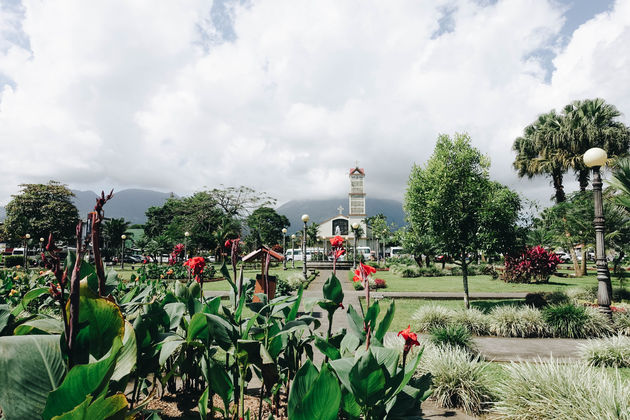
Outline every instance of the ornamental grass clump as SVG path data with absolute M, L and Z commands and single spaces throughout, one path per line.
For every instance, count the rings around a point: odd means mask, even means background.
M 551 335 L 555 337 L 572 338 L 579 338 L 598 337 L 608 335 L 613 331 L 606 317 L 595 308 L 580 306 L 572 304 L 565 304 L 563 305 L 553 305 L 546 307 L 543 311 L 543 316 L 549 328 Z
M 506 367 L 507 377 L 499 382 L 495 388 L 498 398 L 493 410 L 503 419 L 534 420 L 617 419 L 630 420 L 630 383 L 624 381 L 617 375 L 610 375 L 603 370 L 580 363 L 562 364 L 554 360 L 548 362 L 528 363 L 513 363 Z
M 614 328 L 616 329 L 617 333 L 623 335 L 630 336 L 630 312 L 614 312 L 613 315 Z
M 489 315 L 489 329 L 491 333 L 499 336 L 510 337 L 520 337 L 524 338 L 533 337 L 544 337 L 547 333 L 547 328 L 541 312 L 534 308 L 527 306 L 518 307 L 514 306 L 500 306 L 494 308 Z
M 630 337 L 620 336 L 606 337 L 608 338 L 590 340 L 585 344 L 580 345 L 580 352 L 582 360 L 592 366 L 596 366 L 624 368 L 630 367 Z
M 430 339 L 432 343 L 438 347 L 455 347 L 466 350 L 471 353 L 474 352 L 474 345 L 471 334 L 467 327 L 460 325 L 449 325 L 447 326 L 434 328 L 430 330 Z
M 424 332 L 428 332 L 435 328 L 441 328 L 451 324 L 453 320 L 454 312 L 446 307 L 434 304 L 431 304 L 420 307 L 412 316 L 414 326 L 417 331 Z
M 571 288 L 566 291 L 567 296 L 572 299 L 578 301 L 584 301 L 591 302 L 597 300 L 598 285 L 587 287 L 575 287 Z
M 459 408 L 470 414 L 477 414 L 487 409 L 493 399 L 491 391 L 491 381 L 487 373 L 489 363 L 481 361 L 478 357 L 472 359 L 470 354 L 466 350 L 454 347 L 443 347 L 427 346 L 418 369 L 420 374 L 431 373 L 432 377 L 432 396 L 441 407 L 450 408 Z
M 454 311 L 453 316 L 453 323 L 465 326 L 473 335 L 487 335 L 489 332 L 489 327 L 490 323 L 489 316 L 477 308 L 470 308 L 472 309 Z

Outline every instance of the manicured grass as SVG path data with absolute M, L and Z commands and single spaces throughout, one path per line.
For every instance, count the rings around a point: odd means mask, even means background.
M 597 284 L 597 280 L 594 272 L 593 275 L 577 278 L 552 276 L 548 284 L 524 284 L 506 283 L 499 279 L 493 279 L 487 275 L 470 276 L 468 280 L 469 284 L 469 292 L 473 293 L 494 292 L 547 292 L 561 290 L 566 290 L 572 287 L 589 287 Z M 386 292 L 463 292 L 462 276 L 421 277 L 413 278 L 403 278 L 386 271 L 379 271 L 372 276 L 376 278 L 381 278 L 386 281 L 387 287 L 379 291 Z M 619 286 L 618 280 L 613 278 L 613 286 Z M 348 279 L 352 282 L 352 274 L 350 273 Z
M 416 312 L 417 309 L 425 305 L 430 305 L 437 304 L 452 309 L 465 309 L 463 300 L 443 300 L 421 299 L 395 299 L 395 311 L 393 320 L 389 330 L 396 332 L 402 330 L 411 324 L 412 315 Z M 511 300 L 471 300 L 471 307 L 476 308 L 485 312 L 489 312 L 493 307 L 505 305 L 515 305 L 524 304 L 524 300 L 513 299 Z M 379 302 L 380 309 L 379 320 L 383 317 L 392 300 L 393 299 L 381 299 Z M 361 297 L 361 305 L 365 308 L 365 299 Z

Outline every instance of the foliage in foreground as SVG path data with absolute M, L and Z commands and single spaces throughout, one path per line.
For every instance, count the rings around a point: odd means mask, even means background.
M 572 364 L 562 364 L 555 361 L 535 363 L 513 363 L 506 367 L 508 377 L 497 384 L 496 391 L 499 397 L 493 409 L 504 419 L 533 420 L 615 419 L 625 420 L 630 419 L 630 383 L 623 381 L 617 376 L 613 378 L 603 370 L 578 363 Z
M 587 343 L 580 346 L 580 352 L 582 360 L 592 366 L 596 366 L 626 368 L 630 367 L 630 337 L 620 336 L 614 336 L 595 340 L 589 340 Z

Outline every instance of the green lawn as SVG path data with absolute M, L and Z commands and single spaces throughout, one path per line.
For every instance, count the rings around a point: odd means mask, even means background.
M 493 279 L 487 275 L 472 276 L 468 278 L 470 292 L 543 292 L 561 290 L 566 290 L 572 287 L 589 287 L 597 284 L 596 276 L 593 272 L 592 275 L 578 278 L 552 276 L 548 284 L 524 284 L 506 283 L 498 279 Z M 379 271 L 372 275 L 376 278 L 383 278 L 388 286 L 380 291 L 387 292 L 459 292 L 463 291 L 462 276 L 421 277 L 413 278 L 403 278 L 386 271 Z M 619 283 L 617 279 L 613 279 L 613 286 L 618 287 Z M 352 274 L 349 274 L 349 281 L 352 281 Z

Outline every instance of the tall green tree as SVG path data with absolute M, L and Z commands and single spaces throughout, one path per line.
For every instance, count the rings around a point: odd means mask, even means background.
M 6 217 L 3 227 L 5 239 L 12 244 L 19 244 L 27 233 L 33 238 L 43 237 L 47 239 L 49 234 L 53 234 L 54 239 L 58 241 L 71 242 L 75 235 L 75 228 L 79 219 L 78 211 L 73 202 L 74 195 L 65 185 L 55 181 L 50 181 L 46 184 L 20 184 L 21 192 L 13 196 L 12 200 L 6 205 Z
M 585 191 L 590 177 L 590 169 L 583 163 L 583 154 L 592 147 L 599 147 L 607 151 L 609 158 L 616 158 L 628 155 L 630 144 L 630 129 L 617 119 L 622 115 L 614 105 L 606 103 L 604 99 L 597 98 L 575 101 L 565 107 L 563 111 L 564 119 L 563 129 L 564 135 L 567 139 L 570 153 L 571 167 L 575 172 L 581 191 Z
M 575 101 L 564 107 L 561 113 L 557 113 L 553 110 L 538 117 L 536 121 L 525 128 L 523 135 L 514 141 L 513 149 L 516 153 L 514 165 L 520 177 L 531 177 L 539 175 L 547 175 L 551 177 L 555 192 L 556 204 L 566 200 L 563 184 L 563 177 L 566 172 L 573 170 L 583 192 L 588 185 L 590 172 L 583 162 L 583 154 L 592 147 L 600 147 L 607 151 L 610 158 L 615 158 L 627 155 L 630 145 L 630 129 L 617 119 L 622 115 L 615 106 L 607 103 L 600 98 Z
M 260 207 L 252 212 L 247 218 L 246 222 L 249 229 L 248 240 L 257 248 L 263 245 L 272 246 L 282 242 L 282 229 L 289 226 L 290 223 L 286 216 L 278 214 L 275 210 L 269 207 Z
M 516 240 L 516 231 L 512 236 L 496 230 L 505 228 L 506 224 L 517 219 L 521 203 L 511 205 L 511 213 L 508 217 L 499 213 L 502 203 L 516 201 L 514 194 L 502 193 L 499 202 L 493 200 L 497 192 L 502 192 L 504 188 L 490 181 L 488 172 L 490 164 L 489 159 L 471 145 L 470 137 L 465 134 L 456 134 L 452 139 L 446 135 L 439 136 L 433 155 L 424 167 L 414 166 L 409 179 L 405 202 L 407 218 L 413 229 L 417 229 L 431 239 L 441 251 L 450 255 L 455 259 L 455 263 L 461 266 L 465 305 L 469 308 L 468 265 L 470 256 L 481 250 L 488 252 L 500 252 L 504 249 L 509 249 Z M 493 218 L 498 218 L 507 222 L 487 225 Z
M 104 221 L 102 231 L 105 247 L 103 254 L 107 258 L 117 254 L 117 251 L 121 249 L 123 240 L 121 237 L 124 233 L 129 239 L 133 235 L 126 232 L 130 227 L 131 223 L 123 218 L 111 218 Z

